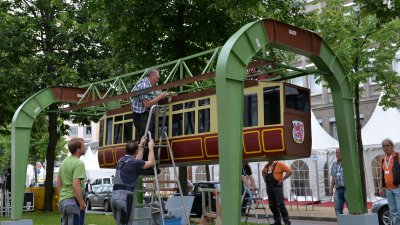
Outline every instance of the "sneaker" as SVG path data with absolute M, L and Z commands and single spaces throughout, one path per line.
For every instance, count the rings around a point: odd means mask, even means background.
M 291 222 L 289 221 L 284 224 L 286 225 L 291 225 Z

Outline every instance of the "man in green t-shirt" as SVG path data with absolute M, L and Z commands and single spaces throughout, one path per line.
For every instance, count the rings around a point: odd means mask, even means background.
M 61 164 L 57 178 L 57 190 L 59 191 L 60 197 L 59 205 L 58 206 L 61 217 L 62 225 L 84 225 L 85 215 L 85 211 L 86 205 L 83 196 L 84 196 L 85 164 L 78 158 L 85 154 L 86 150 L 84 144 L 84 140 L 81 138 L 72 138 L 68 143 L 68 148 L 71 154 Z

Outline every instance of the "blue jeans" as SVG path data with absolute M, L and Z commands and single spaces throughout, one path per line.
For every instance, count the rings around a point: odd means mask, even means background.
M 345 190 L 344 186 L 343 188 L 336 188 L 335 190 L 334 199 L 335 207 L 335 211 L 336 215 L 341 214 L 343 214 L 344 203 L 348 204 L 347 203 Z
M 84 225 L 85 223 L 85 210 L 80 210 L 76 202 L 75 198 L 68 198 L 70 199 L 65 199 L 59 202 L 59 210 L 61 217 L 61 224 L 64 225 Z
M 388 189 L 385 191 L 386 197 L 388 201 L 389 210 L 392 218 L 392 224 L 395 225 L 400 225 L 400 188 L 396 188 L 398 189 Z

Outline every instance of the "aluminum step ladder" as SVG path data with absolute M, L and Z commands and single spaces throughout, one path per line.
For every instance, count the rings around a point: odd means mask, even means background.
M 158 105 L 153 105 L 150 110 L 146 126 L 145 135 L 146 133 L 151 141 L 152 135 L 149 130 L 153 113 L 154 115 L 158 109 L 162 114 L 162 125 L 159 134 L 159 144 L 154 146 L 156 162 L 153 166 L 153 170 L 154 174 L 150 175 L 142 176 L 142 178 L 150 178 L 154 180 L 154 188 L 145 188 L 140 191 L 144 193 L 146 192 L 150 193 L 150 203 L 144 204 L 136 204 L 134 208 L 141 207 L 150 208 L 143 214 L 147 214 L 147 216 L 140 217 L 136 218 L 136 210 L 134 215 L 134 224 L 150 224 L 148 225 L 158 224 L 157 221 L 153 221 L 155 218 L 151 215 L 154 214 L 159 213 L 161 218 L 159 224 L 165 225 L 164 205 L 161 197 L 160 186 L 160 182 L 158 177 L 157 168 L 160 162 L 161 150 L 166 148 L 172 163 L 174 181 L 177 185 L 181 201 L 181 206 L 173 209 L 172 210 L 182 209 L 184 212 L 187 224 L 190 225 L 190 220 L 188 212 L 187 214 L 182 190 L 180 182 L 178 176 L 178 172 L 176 167 L 174 158 L 170 143 L 167 132 L 165 131 L 167 107 Z M 153 208 L 156 197 L 157 199 L 159 208 Z M 135 223 L 136 222 L 144 221 L 145 220 L 149 221 L 149 223 Z M 145 146 L 146 149 L 148 146 Z
M 263 202 L 262 196 L 258 190 L 259 189 L 254 189 L 256 190 L 252 191 L 247 187 L 244 188 L 243 194 L 241 198 L 241 202 L 242 204 L 244 200 L 247 192 L 250 196 L 250 197 L 247 202 L 246 207 L 246 211 L 245 216 L 246 214 L 245 222 L 246 224 L 250 214 L 250 210 L 253 210 L 255 216 L 257 221 L 257 224 L 260 225 L 260 219 L 267 219 L 268 224 L 271 224 L 269 220 L 269 216 L 268 216 L 265 204 Z M 258 212 L 259 210 L 263 210 L 263 214 L 259 214 Z

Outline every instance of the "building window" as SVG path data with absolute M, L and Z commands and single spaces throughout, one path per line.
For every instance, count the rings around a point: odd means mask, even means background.
M 91 126 L 87 126 L 86 128 L 85 126 L 85 135 L 91 135 L 92 133 L 92 131 Z
M 324 176 L 324 184 L 325 196 L 329 196 L 330 192 L 329 194 L 330 184 L 330 174 L 328 162 L 327 160 L 324 165 L 324 170 L 323 168 Z
M 291 79 L 291 83 L 297 86 L 305 87 L 304 84 L 304 78 L 302 77 L 299 77 Z
M 72 137 L 78 136 L 78 127 L 76 126 L 71 126 L 70 129 L 70 136 L 74 136 Z
M 381 163 L 382 157 L 383 156 L 379 155 L 372 160 L 371 165 L 372 173 L 374 188 L 375 192 L 374 190 L 375 195 L 379 194 L 379 188 L 381 180 Z
M 196 183 L 198 181 L 205 181 L 207 180 L 206 171 L 205 165 L 200 165 L 202 166 L 197 166 L 195 172 L 195 179 Z
M 329 120 L 330 128 L 329 126 L 330 131 L 330 135 L 337 140 L 338 139 L 338 135 L 337 130 L 336 121 L 334 117 L 333 117 L 329 118 Z M 362 128 L 364 125 L 364 115 L 362 114 L 360 114 L 360 124 Z M 357 118 L 354 117 L 355 120 Z M 356 120 L 355 121 L 356 124 Z
M 395 59 L 393 61 L 393 70 L 399 74 L 400 76 L 400 50 L 396 52 Z
M 330 120 L 329 125 L 330 123 L 330 135 L 337 140 L 338 138 L 337 129 L 335 120 L 333 121 Z
M 313 95 L 317 95 L 322 94 L 322 86 L 321 84 L 317 84 L 316 81 L 317 80 L 315 75 L 309 75 L 308 78 L 309 82 L 310 94 Z
M 312 195 L 309 182 L 309 169 L 306 163 L 302 160 L 295 160 L 291 166 L 292 171 L 293 169 L 293 174 L 291 177 L 291 194 L 293 194 L 296 196 L 310 196 Z

